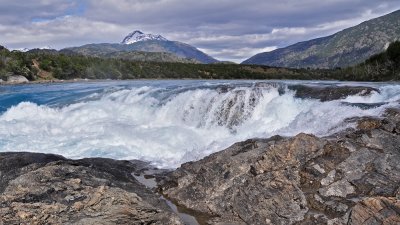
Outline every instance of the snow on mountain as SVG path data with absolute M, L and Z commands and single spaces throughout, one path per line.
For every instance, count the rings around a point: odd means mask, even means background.
M 160 57 L 162 61 L 165 61 L 166 53 L 173 54 L 169 56 L 176 58 L 169 61 L 175 61 L 190 60 L 206 64 L 219 62 L 217 60 L 191 45 L 177 41 L 170 41 L 160 35 L 146 34 L 137 30 L 127 35 L 120 43 L 111 43 L 89 44 L 78 47 L 73 47 L 64 49 L 60 51 L 73 52 L 84 55 L 93 56 L 112 55 L 116 56 L 117 55 L 121 58 L 122 56 L 131 59 L 139 55 L 140 55 L 141 59 L 145 58 L 145 61 L 149 61 L 150 54 L 145 55 L 143 52 L 148 53 L 158 53 L 156 54 L 151 54 L 151 58 Z
M 54 49 L 52 47 L 47 45 L 47 46 L 40 47 L 34 48 L 20 48 L 14 49 L 12 50 L 23 52 L 27 52 L 34 49 L 47 50 L 49 50 Z
M 20 48 L 16 49 L 13 50 L 21 52 L 26 52 L 30 50 L 31 49 L 25 48 Z
M 38 49 L 44 50 L 48 50 L 53 49 L 51 46 L 47 45 L 48 46 L 39 47 Z
M 137 30 L 129 34 L 125 37 L 121 43 L 122 44 L 131 44 L 142 41 L 153 40 L 164 41 L 168 41 L 167 39 L 160 35 L 146 34 L 140 31 Z

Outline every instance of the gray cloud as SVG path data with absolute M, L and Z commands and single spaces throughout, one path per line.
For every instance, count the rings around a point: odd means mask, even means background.
M 151 33 L 159 33 L 171 40 L 182 41 L 198 47 L 213 56 L 223 60 L 241 61 L 259 52 L 271 50 L 301 41 L 330 34 L 369 19 L 382 15 L 400 8 L 400 2 L 393 0 L 324 0 L 222 0 L 218 1 L 210 0 L 87 0 L 80 1 L 62 0 L 51 0 L 29 1 L 16 0 L 11 2 L 0 0 L 0 43 L 12 48 L 51 46 L 58 48 L 89 43 L 108 42 L 119 42 L 130 30 L 139 29 Z
M 18 0 L 8 1 L 10 0 L 0 0 L 0 24 L 16 25 L 29 23 L 36 19 L 39 20 L 53 19 L 59 16 L 64 16 L 68 11 L 68 10 L 78 6 L 78 1 L 64 0 L 38 0 L 34 1 Z

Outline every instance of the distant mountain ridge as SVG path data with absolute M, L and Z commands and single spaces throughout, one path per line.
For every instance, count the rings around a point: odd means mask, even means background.
M 173 57 L 167 57 L 169 61 L 177 58 L 176 62 L 188 62 L 186 61 L 201 63 L 215 63 L 219 61 L 190 45 L 180 42 L 167 40 L 167 39 L 160 35 L 145 34 L 140 31 L 134 31 L 126 36 L 121 43 L 111 43 L 89 44 L 78 47 L 73 47 L 62 49 L 61 52 L 71 52 L 88 56 L 94 56 L 99 57 L 112 54 L 117 55 L 116 52 L 140 52 L 163 53 L 164 56 L 166 52 L 175 56 Z M 161 60 L 166 57 L 159 56 L 160 57 L 154 57 Z M 136 54 L 135 59 L 138 59 L 138 54 Z
M 38 50 L 36 49 L 43 50 L 50 50 L 54 49 L 50 46 L 43 46 L 45 47 L 33 48 L 31 49 L 27 48 L 23 48 L 13 49 L 16 51 L 23 52 L 27 52 L 33 50 Z
M 325 68 L 346 67 L 360 63 L 372 56 L 385 50 L 390 43 L 400 39 L 400 9 L 387 15 L 370 20 L 353 27 L 344 30 L 329 36 L 302 42 L 283 48 L 277 49 L 270 52 L 260 53 L 242 62 L 242 64 L 253 64 L 282 67 L 299 68 Z

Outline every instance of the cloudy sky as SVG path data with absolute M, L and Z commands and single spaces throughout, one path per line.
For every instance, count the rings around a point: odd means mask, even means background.
M 12 49 L 50 46 L 57 49 L 91 43 L 118 43 L 130 32 L 134 30 L 141 30 L 146 33 L 160 34 L 169 39 L 184 42 L 195 46 L 217 59 L 234 61 L 239 62 L 257 53 L 271 50 L 305 40 L 331 34 L 369 19 L 400 9 L 400 0 L 394 0 L 0 0 L 0 44 Z

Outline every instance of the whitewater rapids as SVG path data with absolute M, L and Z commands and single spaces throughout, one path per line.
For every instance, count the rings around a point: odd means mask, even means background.
M 258 137 L 264 138 L 276 135 L 291 136 L 303 132 L 310 133 L 320 136 L 328 135 L 352 126 L 346 119 L 361 116 L 380 116 L 386 108 L 398 106 L 400 97 L 400 84 L 366 84 L 378 89 L 367 96 L 360 94 L 337 100 L 323 102 L 317 99 L 295 97 L 296 91 L 288 88 L 294 82 L 273 82 L 269 83 L 229 81 L 208 82 L 204 81 L 151 81 L 123 82 L 112 82 L 80 84 L 32 85 L 0 88 L 0 152 L 13 151 L 23 151 L 59 154 L 69 158 L 104 157 L 119 159 L 136 159 L 148 161 L 161 168 L 174 168 L 185 162 L 199 159 L 212 153 L 223 149 L 236 142 Z M 304 85 L 322 86 L 343 85 L 343 83 L 309 83 Z

